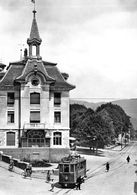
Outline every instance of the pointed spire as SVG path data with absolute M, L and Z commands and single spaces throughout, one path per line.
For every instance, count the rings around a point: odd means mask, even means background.
M 36 18 L 36 10 L 33 10 L 33 19 L 31 29 L 30 36 L 28 40 L 27 41 L 28 44 L 34 41 L 39 43 L 39 45 L 42 41 L 40 37 L 37 23 Z
M 42 41 L 42 39 L 40 37 L 38 28 L 36 18 L 36 11 L 34 8 L 33 13 L 33 19 L 31 29 L 30 36 L 27 40 L 27 44 L 29 45 L 29 57 L 32 58 L 34 57 L 41 58 L 40 55 L 40 45 Z

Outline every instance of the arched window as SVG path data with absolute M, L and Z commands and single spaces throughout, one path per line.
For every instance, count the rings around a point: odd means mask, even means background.
M 32 45 L 32 56 L 36 56 L 36 46 L 34 45 Z
M 35 93 L 31 93 L 30 96 L 30 104 L 40 104 L 40 93 L 33 92 Z
M 29 132 L 28 130 L 27 137 L 28 147 L 36 146 L 43 147 L 45 146 L 45 136 L 44 131 L 40 130 L 36 131 L 38 130 L 30 130 Z
M 62 143 L 62 133 L 60 132 L 54 132 L 53 135 L 53 144 L 56 145 L 61 145 Z
M 7 132 L 7 146 L 15 146 L 15 132 Z

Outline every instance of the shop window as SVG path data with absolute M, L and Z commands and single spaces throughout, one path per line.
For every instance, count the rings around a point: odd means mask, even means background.
M 54 93 L 54 106 L 59 106 L 61 103 L 61 93 Z
M 8 123 L 14 123 L 14 111 L 8 111 Z
M 53 135 L 53 144 L 56 145 L 61 145 L 62 143 L 62 133 L 60 132 L 54 132 Z
M 30 114 L 30 123 L 40 123 L 40 111 L 31 111 Z
M 13 132 L 7 132 L 7 146 L 15 146 L 15 133 Z
M 58 112 L 54 112 L 54 122 L 57 123 L 61 123 L 61 112 L 57 111 Z
M 7 92 L 7 105 L 10 106 L 14 105 L 15 98 L 14 97 L 14 93 L 13 92 L 9 92 L 8 94 Z
M 30 104 L 40 104 L 40 93 L 33 92 L 35 93 L 31 93 L 30 96 Z

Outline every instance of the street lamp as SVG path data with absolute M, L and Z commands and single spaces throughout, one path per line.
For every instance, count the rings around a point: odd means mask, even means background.
M 136 194 L 137 195 L 137 182 L 134 182 L 134 191 Z M 137 176 L 137 169 L 135 172 Z
M 121 127 L 121 150 L 122 148 L 122 135 L 123 131 L 122 133 L 123 127 Z
M 93 152 L 96 144 L 96 156 L 97 154 L 97 137 L 95 135 L 93 138 Z
M 95 147 L 96 149 L 96 155 L 97 153 L 97 137 L 95 136 L 91 137 L 93 136 L 89 135 L 87 137 L 91 143 L 92 140 L 93 154 L 95 151 Z M 90 144 L 90 148 L 91 150 L 91 146 Z

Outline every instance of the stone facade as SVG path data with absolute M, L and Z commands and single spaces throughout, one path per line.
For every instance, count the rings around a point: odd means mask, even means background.
M 43 61 L 40 55 L 40 45 L 42 41 L 40 37 L 36 20 L 36 12 L 34 9 L 33 14 L 33 18 L 30 36 L 27 40 L 29 51 L 29 55 L 25 49 L 24 53 L 24 58 L 17 62 L 10 63 L 6 70 L 5 74 L 1 74 L 0 87 L 0 149 L 8 154 L 10 153 L 16 157 L 23 158 L 30 154 L 30 158 L 36 158 L 40 159 L 44 158 L 51 161 L 59 161 L 60 158 L 69 152 L 69 91 L 75 88 L 74 86 L 67 83 L 68 74 L 61 73 L 58 69 L 56 64 L 49 62 Z

